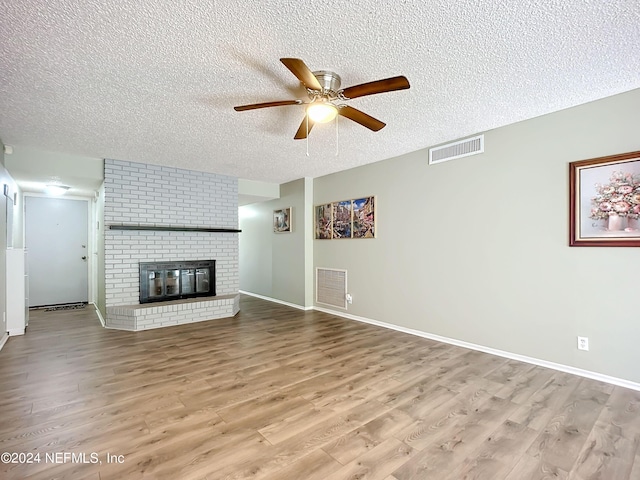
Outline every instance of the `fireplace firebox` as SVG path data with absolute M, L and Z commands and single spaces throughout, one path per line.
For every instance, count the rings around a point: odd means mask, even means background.
M 140 303 L 147 303 L 205 296 L 215 296 L 215 260 L 200 260 L 196 261 L 162 262 L 140 262 Z

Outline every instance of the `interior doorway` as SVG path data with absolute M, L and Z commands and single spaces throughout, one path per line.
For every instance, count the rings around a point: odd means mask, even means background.
M 90 250 L 88 241 L 89 201 L 84 199 L 68 199 L 48 197 L 25 196 L 25 244 L 28 252 L 29 292 L 29 307 L 82 303 L 88 303 L 88 287 Z

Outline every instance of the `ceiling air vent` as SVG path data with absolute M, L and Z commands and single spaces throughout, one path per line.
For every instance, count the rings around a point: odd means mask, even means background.
M 484 152 L 484 135 L 479 135 L 477 136 L 454 142 L 429 149 L 429 164 L 434 164 L 477 154 Z

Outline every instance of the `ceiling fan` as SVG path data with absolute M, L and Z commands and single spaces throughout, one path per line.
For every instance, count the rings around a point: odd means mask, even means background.
M 299 99 L 275 101 L 233 107 L 237 111 L 243 111 L 271 107 L 307 104 L 305 116 L 293 139 L 305 139 L 315 123 L 325 123 L 331 121 L 338 115 L 345 117 L 374 131 L 382 129 L 386 124 L 375 118 L 363 112 L 340 102 L 364 96 L 411 88 L 405 76 L 398 76 L 348 87 L 340 90 L 341 79 L 339 75 L 333 72 L 324 70 L 312 72 L 302 60 L 297 58 L 281 58 L 280 60 L 300 81 L 307 91 L 309 101 L 304 101 Z

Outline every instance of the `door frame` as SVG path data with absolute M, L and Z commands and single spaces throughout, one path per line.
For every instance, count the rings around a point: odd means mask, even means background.
M 31 192 L 24 192 L 23 197 L 36 197 L 55 198 L 65 200 L 81 200 L 87 202 L 87 222 L 88 228 L 87 237 L 88 243 L 87 247 L 89 255 L 87 257 L 87 286 L 88 302 L 95 305 L 97 300 L 97 260 L 98 256 L 97 247 L 97 229 L 91 228 L 97 224 L 96 203 L 96 198 L 92 196 L 80 196 L 66 195 L 59 197 L 55 197 L 46 194 Z M 26 251 L 26 198 L 22 203 L 22 216 L 23 220 L 22 225 L 24 243 Z

